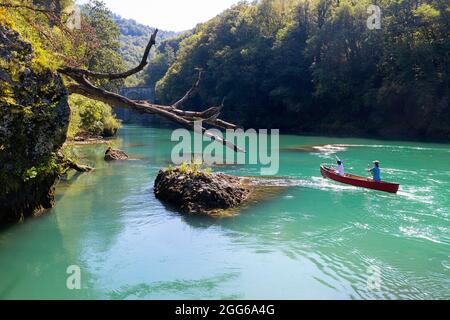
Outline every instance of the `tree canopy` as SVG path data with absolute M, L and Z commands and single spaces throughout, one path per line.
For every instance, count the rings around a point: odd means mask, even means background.
M 64 65 L 87 68 L 96 71 L 120 72 L 125 70 L 125 65 L 119 51 L 120 45 L 119 40 L 120 32 L 119 28 L 112 19 L 112 14 L 101 1 L 93 0 L 81 7 L 81 14 L 80 25 L 75 28 L 69 28 L 68 20 L 73 13 L 75 2 L 70 0 L 42 2 L 27 0 L 1 0 L 0 5 L 0 23 L 8 26 L 19 32 L 24 39 L 32 45 L 33 49 L 34 63 L 36 68 L 47 67 L 54 71 Z M 121 124 L 114 117 L 110 106 L 79 96 L 69 99 L 71 110 L 71 120 L 68 135 L 70 139 L 82 132 L 94 134 L 112 135 Z M 125 84 L 123 80 L 113 81 L 100 80 L 95 83 L 109 90 L 116 91 Z M 0 101 L 4 98 L 2 94 Z
M 204 69 L 204 78 L 196 96 L 191 101 L 191 105 L 216 105 L 225 97 L 224 118 L 247 127 L 279 128 L 293 132 L 331 134 L 371 135 L 388 137 L 450 139 L 449 76 L 450 47 L 449 36 L 450 8 L 448 2 L 436 0 L 262 0 L 257 2 L 241 2 L 206 23 L 197 26 L 189 36 L 182 38 L 175 48 L 161 50 L 149 69 L 151 82 L 166 72 L 157 85 L 157 96 L 165 103 L 172 103 L 196 77 L 196 69 Z M 372 4 L 380 6 L 382 11 L 381 30 L 367 28 L 368 7 Z
M 132 19 L 125 19 L 116 14 L 112 14 L 113 19 L 119 28 L 120 34 L 119 39 L 120 45 L 119 52 L 123 59 L 126 67 L 129 68 L 133 67 L 139 64 L 148 41 L 149 35 L 151 35 L 155 29 L 151 27 L 141 24 Z M 136 86 L 144 83 L 145 73 L 142 73 L 126 79 L 125 85 L 129 86 Z M 158 33 L 157 41 L 159 42 L 175 36 L 175 32 L 160 30 Z M 155 57 L 153 50 L 149 55 L 149 60 L 153 61 Z M 161 75 L 158 80 L 162 77 Z

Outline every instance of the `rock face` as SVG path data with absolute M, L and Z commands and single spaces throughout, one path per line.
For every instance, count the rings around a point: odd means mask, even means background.
M 0 24 L 0 182 L 0 223 L 17 221 L 41 211 L 52 206 L 54 202 L 54 185 L 59 173 L 59 168 L 56 153 L 65 141 L 70 115 L 70 111 L 67 100 L 67 93 L 61 78 L 57 74 L 33 61 L 33 50 L 31 45 L 23 41 L 17 33 Z
M 185 173 L 178 169 L 161 170 L 156 179 L 154 185 L 154 192 L 157 198 L 180 209 L 182 213 L 195 214 L 209 214 L 219 209 L 225 209 L 237 207 L 247 200 L 250 194 L 250 189 L 244 185 L 241 178 L 219 173 L 215 173 L 211 174 L 202 172 Z
M 129 156 L 124 152 L 120 150 L 115 150 L 110 147 L 106 150 L 104 160 L 107 161 L 124 160 L 128 160 L 129 158 Z

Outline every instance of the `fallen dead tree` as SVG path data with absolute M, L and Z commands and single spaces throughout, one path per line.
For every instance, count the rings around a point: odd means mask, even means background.
M 161 105 L 150 103 L 146 101 L 132 100 L 122 95 L 112 92 L 106 90 L 93 84 L 93 80 L 113 80 L 124 79 L 133 75 L 143 70 L 148 63 L 148 59 L 151 49 L 156 43 L 156 37 L 159 29 L 155 29 L 145 49 L 143 56 L 139 65 L 125 72 L 117 73 L 103 73 L 70 66 L 65 66 L 58 69 L 59 73 L 67 77 L 72 81 L 66 85 L 70 94 L 79 94 L 92 99 L 104 102 L 111 105 L 130 109 L 138 112 L 156 115 L 178 124 L 187 129 L 201 133 L 237 152 L 244 152 L 246 151 L 219 136 L 207 131 L 203 126 L 199 127 L 194 125 L 194 121 L 200 121 L 211 126 L 223 129 L 238 129 L 238 126 L 227 122 L 218 118 L 223 107 L 223 103 L 219 106 L 211 107 L 201 112 L 181 110 L 182 105 L 193 95 L 201 82 L 202 72 L 200 71 L 197 81 L 194 84 L 181 99 L 171 105 Z M 61 11 L 20 4 L 8 3 L 0 3 L 0 7 L 29 10 L 39 13 L 45 14 L 49 20 L 57 24 L 66 35 L 71 36 L 72 31 L 65 27 L 57 17 L 61 15 Z
M 200 121 L 211 126 L 223 129 L 238 129 L 238 126 L 227 122 L 218 118 L 223 107 L 223 103 L 219 106 L 211 107 L 201 112 L 181 110 L 182 105 L 191 97 L 198 87 L 202 78 L 202 72 L 200 71 L 196 82 L 183 97 L 172 105 L 160 105 L 151 103 L 147 101 L 133 100 L 119 94 L 111 92 L 96 86 L 91 82 L 94 80 L 114 80 L 126 78 L 143 70 L 148 63 L 148 57 L 152 47 L 156 44 L 156 37 L 158 30 L 156 29 L 151 36 L 139 65 L 123 73 L 102 73 L 80 68 L 76 68 L 68 66 L 58 69 L 59 73 L 70 78 L 71 82 L 67 86 L 69 93 L 73 93 L 78 94 L 116 106 L 130 109 L 138 112 L 156 115 L 178 124 L 190 130 L 197 131 L 226 146 L 237 152 L 246 152 L 233 143 L 207 131 L 203 126 L 198 127 L 194 125 L 194 121 Z

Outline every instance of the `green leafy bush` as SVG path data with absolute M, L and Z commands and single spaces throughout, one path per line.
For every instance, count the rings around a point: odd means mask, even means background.
M 101 135 L 107 137 L 114 136 L 121 125 L 120 121 L 115 117 L 110 106 L 104 103 L 86 98 L 79 95 L 73 95 L 69 98 L 69 102 L 71 109 L 71 120 L 68 132 L 69 138 L 73 138 L 77 135 L 80 134 Z

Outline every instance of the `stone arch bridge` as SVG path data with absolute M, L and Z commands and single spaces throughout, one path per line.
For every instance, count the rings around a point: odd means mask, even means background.
M 154 102 L 155 98 L 155 91 L 153 87 L 147 87 L 141 86 L 143 87 L 129 87 L 121 88 L 119 92 L 120 92 L 120 94 L 134 100 L 147 100 L 151 102 Z
M 155 116 L 147 114 L 141 114 L 131 110 L 124 108 L 118 107 L 114 107 L 114 111 L 119 119 L 124 123 L 147 124 L 162 124 L 166 122 Z M 122 95 L 130 99 L 135 100 L 144 100 L 155 103 L 155 91 L 154 87 L 142 86 L 138 87 L 125 87 L 120 89 L 119 92 Z

